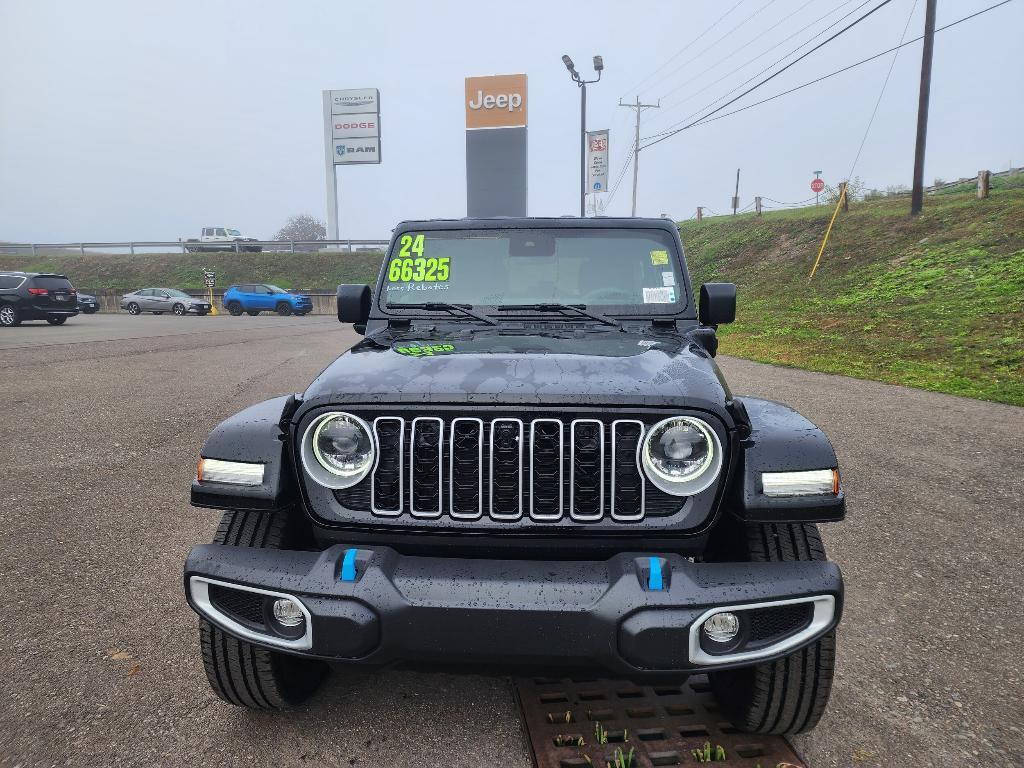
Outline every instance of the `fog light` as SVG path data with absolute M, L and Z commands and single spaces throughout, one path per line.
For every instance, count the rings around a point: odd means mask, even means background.
M 296 627 L 303 623 L 305 617 L 299 604 L 291 599 L 283 598 L 279 598 L 273 602 L 273 613 L 275 620 L 285 627 Z
M 735 639 L 739 632 L 740 626 L 739 618 L 735 613 L 727 612 L 715 613 L 703 623 L 702 630 L 709 639 L 717 643 L 726 643 Z

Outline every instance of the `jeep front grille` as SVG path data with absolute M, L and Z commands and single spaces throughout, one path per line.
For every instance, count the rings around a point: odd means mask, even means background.
M 648 512 L 649 496 L 656 495 L 654 515 L 678 510 L 686 500 L 668 496 L 650 488 L 639 465 L 639 450 L 646 427 L 641 420 L 625 419 L 606 422 L 592 418 L 575 419 L 539 418 L 525 421 L 517 418 L 419 417 L 409 420 L 395 415 L 373 418 L 372 425 L 378 456 L 369 480 L 369 511 L 378 516 L 429 519 L 445 516 L 461 520 L 489 519 L 514 521 L 526 518 L 537 521 L 597 521 L 608 518 L 622 522 L 642 520 Z M 355 501 L 352 490 L 336 492 L 342 503 Z

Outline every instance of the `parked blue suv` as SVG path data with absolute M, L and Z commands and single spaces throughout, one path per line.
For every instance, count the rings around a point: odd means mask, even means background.
M 223 303 L 226 310 L 233 316 L 239 316 L 244 312 L 254 317 L 262 311 L 273 311 L 282 316 L 294 314 L 300 316 L 309 313 L 312 309 L 312 301 L 308 296 L 293 294 L 271 284 L 241 284 L 230 286 L 224 294 Z

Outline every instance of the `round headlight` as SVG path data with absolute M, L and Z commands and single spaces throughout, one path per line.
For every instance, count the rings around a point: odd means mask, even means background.
M 678 496 L 693 495 L 708 488 L 717 477 L 722 465 L 722 450 L 718 436 L 704 421 L 691 417 L 681 416 L 663 420 L 650 429 L 644 440 L 642 450 L 642 462 L 647 476 L 655 486 L 667 493 Z
M 301 449 L 302 462 L 308 474 L 320 484 L 333 489 L 347 488 L 361 481 L 371 471 L 375 457 L 375 450 L 369 426 L 356 416 L 342 412 L 334 412 L 321 415 L 310 424 L 303 437 Z

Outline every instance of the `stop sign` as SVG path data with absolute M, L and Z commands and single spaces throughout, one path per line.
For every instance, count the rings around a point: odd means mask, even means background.
M 825 182 L 820 178 L 816 178 L 810 183 L 811 190 L 817 194 L 824 190 L 825 186 Z

